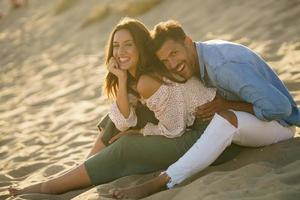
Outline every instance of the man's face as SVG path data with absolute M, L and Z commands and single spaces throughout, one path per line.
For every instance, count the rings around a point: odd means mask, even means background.
M 183 42 L 175 41 L 170 39 L 165 41 L 161 47 L 156 53 L 157 57 L 162 61 L 169 71 L 170 71 L 181 76 L 182 77 L 187 80 L 188 79 L 195 75 L 196 71 L 195 60 L 196 62 L 195 57 L 192 51 L 192 47 L 188 45 L 190 45 L 187 41 Z

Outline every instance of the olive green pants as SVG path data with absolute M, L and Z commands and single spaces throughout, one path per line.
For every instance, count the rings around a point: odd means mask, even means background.
M 206 128 L 207 124 L 197 121 L 193 125 L 191 130 L 187 130 L 183 136 L 175 138 L 167 138 L 163 136 L 126 135 L 111 144 L 108 144 L 108 140 L 119 132 L 115 127 L 113 123 L 107 115 L 99 124 L 98 127 L 101 127 L 103 131 L 102 142 L 108 146 L 87 160 L 84 163 L 89 176 L 93 184 L 96 185 L 106 183 L 127 175 L 147 173 L 165 169 L 170 165 L 178 160 L 198 139 Z M 145 107 L 141 105 L 136 109 L 136 113 L 139 120 L 137 127 L 143 127 L 147 122 L 158 123 L 152 112 Z M 218 163 L 231 159 L 238 152 L 235 147 L 234 150 L 229 151 L 228 153 L 224 152 L 224 156 L 217 160 Z

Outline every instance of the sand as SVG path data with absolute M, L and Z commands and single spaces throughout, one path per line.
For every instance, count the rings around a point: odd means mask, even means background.
M 208 1 L 200 0 L 183 1 L 179 0 L 145 0 L 141 1 L 107 0 L 72 1 L 68 0 L 52 1 L 29 0 L 27 5 L 18 9 L 11 9 L 8 1 L 0 1 L 0 10 L 3 16 L 0 20 L 0 79 L 1 83 L 0 112 L 0 199 L 109 199 L 98 195 L 104 194 L 112 187 L 126 187 L 143 182 L 156 174 L 136 175 L 122 178 L 110 183 L 82 190 L 78 190 L 61 195 L 23 195 L 16 198 L 7 196 L 6 188 L 11 185 L 19 185 L 26 186 L 46 179 L 73 167 L 84 160 L 88 153 L 98 132 L 96 126 L 97 122 L 108 112 L 109 102 L 101 91 L 105 70 L 102 64 L 105 42 L 113 26 L 126 14 L 140 19 L 150 28 L 160 21 L 171 18 L 179 20 L 189 35 L 196 40 L 223 39 L 244 44 L 253 49 L 269 62 L 290 90 L 299 106 L 300 102 L 300 0 L 271 0 L 261 1 L 257 0 L 247 1 L 236 0 L 230 1 L 212 0 Z M 299 128 L 296 135 L 293 139 L 263 148 L 247 149 L 242 152 L 233 160 L 221 165 L 208 168 L 176 188 L 153 195 L 145 199 L 179 199 L 203 199 L 207 200 L 218 199 L 300 199 L 300 147 Z

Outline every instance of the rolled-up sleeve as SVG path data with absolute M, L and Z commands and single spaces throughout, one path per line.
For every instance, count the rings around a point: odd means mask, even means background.
M 124 131 L 128 129 L 137 125 L 137 116 L 135 110 L 138 101 L 137 97 L 131 94 L 129 94 L 128 97 L 130 108 L 130 112 L 128 117 L 126 119 L 120 111 L 116 101 L 113 102 L 110 109 L 109 116 L 110 118 L 113 122 L 118 130 L 123 131 Z
M 109 115 L 109 116 L 115 125 L 118 130 L 123 131 L 124 131 L 130 128 L 136 126 L 137 122 L 137 117 L 135 111 L 136 110 L 132 107 L 130 107 L 130 113 L 128 117 L 126 118 L 123 116 L 118 107 L 116 102 L 113 102 L 113 103 L 110 110 Z
M 259 119 L 267 121 L 279 119 L 282 119 L 290 115 L 292 110 L 292 106 L 289 101 L 289 99 L 268 81 L 259 73 L 248 63 L 243 63 L 229 62 L 222 65 L 218 73 L 217 80 L 217 86 L 234 93 L 234 94 L 238 96 L 243 100 L 249 103 L 253 103 L 253 109 L 255 114 Z

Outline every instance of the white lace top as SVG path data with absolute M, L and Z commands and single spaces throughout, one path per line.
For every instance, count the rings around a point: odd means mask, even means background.
M 160 122 L 156 125 L 148 122 L 142 130 L 143 135 L 162 135 L 171 138 L 181 136 L 185 131 L 187 127 L 192 125 L 195 119 L 194 112 L 195 112 L 195 108 L 214 99 L 216 92 L 216 88 L 207 88 L 197 78 L 193 77 L 184 83 L 176 83 L 168 80 L 164 80 L 170 84 L 164 84 L 150 97 L 144 100 L 149 109 L 153 111 L 156 117 Z M 109 115 L 115 125 L 121 132 L 137 125 L 137 118 L 134 110 L 137 100 L 133 95 L 129 95 L 129 101 L 131 106 L 130 110 L 130 114 L 128 118 L 125 118 L 120 112 L 116 103 L 116 102 L 113 103 Z

